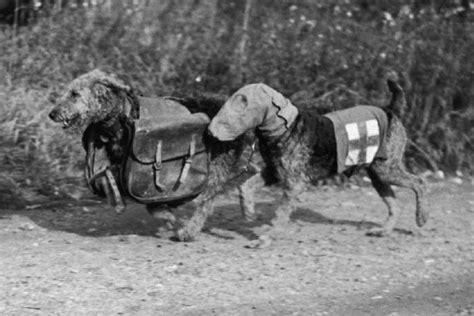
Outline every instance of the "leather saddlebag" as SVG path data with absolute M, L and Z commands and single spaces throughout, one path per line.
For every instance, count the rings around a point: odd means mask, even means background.
M 141 118 L 134 122 L 134 128 L 128 156 L 122 170 L 122 182 L 128 195 L 138 202 L 146 204 L 174 202 L 191 198 L 201 193 L 207 184 L 209 165 L 209 160 L 203 140 L 203 136 L 209 123 L 209 118 L 203 113 L 191 114 L 187 109 L 171 100 L 165 100 L 176 104 L 165 104 L 168 110 L 171 105 L 175 110 L 180 109 L 174 113 L 141 113 Z M 143 106 L 141 112 L 145 112 L 147 107 Z M 155 104 L 153 112 L 158 110 Z

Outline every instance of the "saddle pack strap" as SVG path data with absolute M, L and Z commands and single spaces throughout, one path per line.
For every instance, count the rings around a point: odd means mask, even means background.
M 122 213 L 125 207 L 116 179 L 118 175 L 114 176 L 112 169 L 113 167 L 106 156 L 105 149 L 103 148 L 98 149 L 93 141 L 88 141 L 86 147 L 86 155 L 85 176 L 87 185 L 92 192 L 97 195 L 106 197 L 117 213 Z
M 106 169 L 105 170 L 105 175 L 108 181 L 108 185 L 110 186 L 112 192 L 108 195 L 108 199 L 112 199 L 111 203 L 114 207 L 114 209 L 117 213 L 121 213 L 124 211 L 125 207 L 116 181 L 110 169 L 108 168 Z
M 184 184 L 187 177 L 192 163 L 193 157 L 195 155 L 196 147 L 196 135 L 192 133 L 191 138 L 189 153 L 189 156 L 185 159 L 185 163 L 182 170 L 181 175 L 180 173 L 179 183 Z
M 153 164 L 154 174 L 154 178 L 155 186 L 161 191 L 165 190 L 164 189 L 164 185 L 160 183 L 160 169 L 161 171 L 163 165 L 162 162 L 162 140 L 159 140 L 157 144 L 155 155 L 155 161 Z

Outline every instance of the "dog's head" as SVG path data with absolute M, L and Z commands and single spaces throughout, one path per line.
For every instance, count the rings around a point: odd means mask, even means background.
M 55 106 L 49 115 L 52 120 L 59 123 L 62 123 L 64 128 L 70 128 L 81 131 L 85 129 L 89 124 L 110 118 L 120 113 L 122 109 L 122 101 L 123 95 L 131 91 L 131 87 L 126 84 L 114 76 L 97 69 L 95 69 L 74 79 L 66 88 L 64 92 L 58 97 L 51 95 L 50 100 L 55 103 Z
M 297 108 L 291 104 L 291 102 L 278 92 L 265 84 L 258 83 L 245 86 L 237 91 L 223 106 L 211 122 L 208 129 L 211 134 L 216 138 L 222 141 L 228 141 L 236 139 L 237 137 L 250 130 L 257 129 L 266 137 L 277 137 L 284 133 L 294 121 L 298 113 Z

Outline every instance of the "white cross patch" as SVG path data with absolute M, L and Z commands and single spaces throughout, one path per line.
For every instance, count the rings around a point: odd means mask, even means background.
M 347 134 L 348 144 L 348 153 L 345 162 L 345 166 L 351 166 L 359 164 L 368 163 L 372 162 L 379 148 L 380 142 L 380 130 L 379 125 L 376 119 L 371 120 L 351 123 L 345 125 L 345 129 Z

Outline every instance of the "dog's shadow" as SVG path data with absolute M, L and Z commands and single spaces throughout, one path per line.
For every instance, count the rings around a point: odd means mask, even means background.
M 246 221 L 241 214 L 239 205 L 228 205 L 217 208 L 216 215 L 209 219 L 208 223 L 205 227 L 205 232 L 216 237 L 229 239 L 230 237 L 222 235 L 213 231 L 214 228 L 231 231 L 243 236 L 247 239 L 252 240 L 258 238 L 258 234 L 254 231 L 259 229 L 257 228 L 271 225 L 271 221 L 275 215 L 275 205 L 271 203 L 258 203 L 257 207 L 260 211 L 258 219 L 251 222 Z M 344 220 L 331 218 L 310 208 L 298 207 L 289 220 L 293 222 L 308 223 L 318 225 L 328 225 L 349 226 L 353 227 L 357 230 L 369 232 L 372 229 L 380 228 L 381 224 L 370 221 L 362 220 Z M 414 233 L 408 230 L 395 228 L 393 232 L 405 235 L 411 235 Z
M 12 210 L 0 210 L 0 220 L 7 220 L 15 215 L 26 218 L 18 223 L 14 223 L 20 230 L 22 225 L 30 222 L 49 231 L 61 231 L 89 237 L 100 237 L 122 235 L 156 236 L 159 229 L 166 226 L 166 223 L 150 216 L 143 206 L 137 205 L 131 205 L 121 214 L 117 214 L 105 201 L 93 200 L 94 199 L 75 203 L 68 201 L 57 201 L 42 205 L 38 205 L 33 208 Z
M 12 215 L 18 215 L 26 217 L 37 225 L 51 231 L 63 231 L 89 237 L 100 237 L 120 235 L 134 235 L 173 239 L 173 232 L 169 224 L 166 220 L 154 218 L 140 205 L 131 205 L 121 214 L 117 214 L 103 201 L 91 200 L 77 204 L 61 201 L 42 207 L 30 210 L 0 211 L 0 219 L 5 220 Z M 218 238 L 229 239 L 235 238 L 217 231 L 230 231 L 249 240 L 259 238 L 258 232 L 259 228 L 269 226 L 275 215 L 274 210 L 274 203 L 264 202 L 257 205 L 260 215 L 257 220 L 249 222 L 244 219 L 238 204 L 227 204 L 216 207 L 215 213 L 208 219 L 203 232 Z M 332 225 L 351 226 L 359 230 L 367 230 L 380 227 L 380 224 L 369 221 L 344 220 L 334 219 L 308 208 L 298 208 L 291 216 L 292 221 L 322 225 Z M 195 210 L 191 207 L 185 207 L 177 212 L 178 218 L 190 216 Z M 402 229 L 395 229 L 395 232 L 409 235 L 412 232 Z

